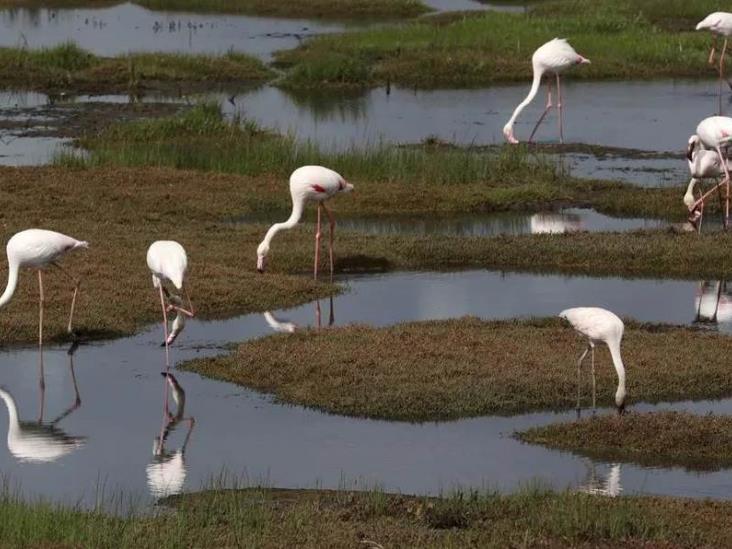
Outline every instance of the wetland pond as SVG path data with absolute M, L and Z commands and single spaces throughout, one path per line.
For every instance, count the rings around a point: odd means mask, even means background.
M 405 493 L 434 494 L 456 487 L 486 487 L 508 492 L 536 479 L 559 489 L 611 485 L 627 494 L 641 493 L 726 498 L 732 493 L 732 480 L 727 472 L 691 473 L 681 469 L 648 468 L 591 461 L 570 454 L 521 443 L 511 437 L 512 431 L 573 418 L 575 413 L 539 413 L 509 417 L 481 417 L 450 422 L 416 424 L 346 418 L 273 402 L 268 396 L 186 372 L 174 372 L 185 392 L 185 406 L 176 429 L 167 434 L 163 450 L 154 441 L 160 433 L 164 382 L 159 373 L 164 360 L 159 325 L 134 337 L 80 346 L 72 359 L 81 402 L 78 407 L 66 349 L 51 348 L 44 351 L 45 399 L 39 389 L 39 355 L 37 349 L 12 349 L 2 352 L 1 395 L 10 413 L 0 412 L 0 432 L 10 436 L 0 447 L 0 470 L 8 483 L 27 498 L 39 497 L 92 507 L 99 498 L 123 495 L 141 505 L 165 494 L 199 489 L 220 475 L 278 487 L 374 487 Z M 344 278 L 350 290 L 332 300 L 336 325 L 357 322 L 380 326 L 406 321 L 475 315 L 486 319 L 553 315 L 565 307 L 590 303 L 610 308 L 623 316 L 654 322 L 691 323 L 699 316 L 700 302 L 721 295 L 727 301 L 726 285 L 688 281 L 630 280 L 467 271 L 458 273 L 402 273 Z M 254 314 L 223 321 L 191 321 L 171 351 L 175 362 L 223 351 L 225 343 L 263 336 L 273 332 L 265 315 Z M 732 400 L 654 406 L 635 404 L 632 409 L 686 409 L 696 412 L 732 413 Z M 303 326 L 314 323 L 316 307 L 311 303 L 286 311 L 273 312 L 275 318 Z M 39 427 L 35 422 L 41 412 L 46 423 L 60 416 L 56 423 Z M 329 300 L 321 300 L 325 320 L 329 317 Z M 728 327 L 719 317 L 720 329 Z

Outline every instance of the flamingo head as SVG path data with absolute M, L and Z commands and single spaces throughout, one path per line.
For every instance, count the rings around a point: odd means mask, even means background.
M 269 246 L 264 242 L 259 245 L 257 252 L 257 266 L 256 268 L 259 273 L 264 273 L 266 268 L 267 258 L 269 251 Z
M 514 144 L 518 144 L 519 142 L 514 135 L 513 128 L 513 124 L 506 124 L 503 129 L 503 134 L 508 143 Z
M 339 185 L 339 189 L 337 189 L 341 192 L 346 192 L 344 193 L 352 192 L 354 188 L 353 184 L 350 183 L 343 179 Z
M 700 138 L 695 134 L 689 137 L 686 156 L 689 162 L 693 161 L 694 152 L 696 148 L 700 142 Z
M 578 64 L 591 64 L 591 61 L 588 59 L 580 55 L 578 55 L 577 65 Z

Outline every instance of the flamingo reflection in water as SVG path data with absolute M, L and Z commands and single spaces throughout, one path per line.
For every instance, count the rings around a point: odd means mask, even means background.
M 577 488 L 577 491 L 588 494 L 615 497 L 621 495 L 623 489 L 621 483 L 621 465 L 616 463 L 611 465 L 607 475 L 603 478 L 597 474 L 595 463 L 589 460 L 586 462 L 587 468 L 587 480 Z
M 694 301 L 695 317 L 694 322 L 700 324 L 732 323 L 732 293 L 727 290 L 727 281 L 700 281 Z
M 279 333 L 293 333 L 301 328 L 295 323 L 287 319 L 277 317 L 269 311 L 263 313 L 265 321 L 272 330 Z M 316 325 L 318 329 L 322 328 L 322 313 L 320 304 L 320 300 L 316 300 Z M 329 296 L 329 313 L 328 326 L 332 326 L 335 322 L 334 311 L 333 297 Z
M 580 216 L 576 214 L 548 213 L 539 213 L 531 216 L 530 221 L 531 234 L 561 234 L 569 232 L 575 232 L 583 230 L 582 222 Z
M 39 417 L 37 421 L 21 421 L 16 400 L 7 388 L 0 386 L 0 397 L 4 402 L 8 412 L 9 420 L 7 443 L 10 453 L 21 462 L 42 463 L 50 463 L 81 448 L 85 443 L 86 437 L 69 435 L 59 428 L 58 424 L 82 405 L 74 370 L 73 355 L 74 345 L 68 354 L 69 358 L 69 367 L 74 390 L 74 400 L 70 406 L 50 421 L 44 421 L 45 401 L 45 385 L 42 380 L 44 375 L 42 366 L 40 370 L 41 381 Z
M 184 417 L 186 400 L 185 392 L 173 374 L 166 372 L 162 372 L 176 406 L 175 414 L 171 413 L 167 400 L 165 404 L 166 415 L 160 435 L 155 437 L 153 444 L 153 460 L 146 468 L 148 486 L 152 495 L 157 498 L 179 493 L 182 489 L 186 477 L 185 454 L 195 423 L 195 417 Z M 182 446 L 174 451 L 167 451 L 165 446 L 169 436 L 181 423 L 187 424 L 187 430 Z

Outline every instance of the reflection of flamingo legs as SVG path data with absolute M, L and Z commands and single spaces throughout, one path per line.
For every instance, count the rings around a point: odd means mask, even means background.
M 74 392 L 74 400 L 72 404 L 54 419 L 47 424 L 53 426 L 54 426 L 81 406 L 81 400 L 74 368 L 73 353 L 69 353 L 69 366 Z M 43 358 L 41 354 L 40 363 L 41 368 L 40 372 L 41 378 L 40 406 L 38 423 L 42 424 L 45 411 L 45 383 L 43 380 L 44 375 Z

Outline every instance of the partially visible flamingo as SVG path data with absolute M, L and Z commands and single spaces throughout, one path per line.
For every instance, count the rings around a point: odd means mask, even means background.
M 697 24 L 696 30 L 709 30 L 713 35 L 713 42 L 708 60 L 709 65 L 713 65 L 718 36 L 724 36 L 724 41 L 722 51 L 720 57 L 718 70 L 719 74 L 719 113 L 722 114 L 722 92 L 724 76 L 724 58 L 726 53 L 729 37 L 732 36 L 732 13 L 724 12 L 714 12 Z
M 0 299 L 0 308 L 8 303 L 16 290 L 20 267 L 27 267 L 38 269 L 39 295 L 39 347 L 42 347 L 43 331 L 44 296 L 42 270 L 49 266 L 55 267 L 74 282 L 72 301 L 67 328 L 68 333 L 72 333 L 72 327 L 75 305 L 80 279 L 76 279 L 60 266 L 58 262 L 67 252 L 79 248 L 88 248 L 88 243 L 57 232 L 41 229 L 28 229 L 17 233 L 10 238 L 6 247 L 8 262 L 8 280 L 6 288 Z
M 169 367 L 169 346 L 175 337 L 169 337 L 167 313 L 171 310 L 175 310 L 179 313 L 192 318 L 195 313 L 185 283 L 188 265 L 186 252 L 182 245 L 174 241 L 156 241 L 151 244 L 147 252 L 147 264 L 152 274 L 153 285 L 159 292 L 163 316 L 164 338 L 164 343 L 166 351 L 166 367 Z M 180 304 L 179 298 L 172 296 L 164 286 L 165 281 L 172 283 L 175 288 L 184 292 L 188 303 L 188 309 L 184 309 Z M 164 303 L 167 296 L 169 304 Z
M 716 151 L 718 167 L 725 177 L 712 189 L 700 197 L 689 209 L 693 210 L 702 206 L 706 197 L 716 190 L 721 192 L 721 188 L 725 187 L 724 227 L 727 228 L 729 223 L 730 195 L 730 168 L 725 155 L 732 140 L 732 117 L 714 116 L 703 119 L 696 128 L 696 134 L 689 139 L 689 148 L 687 152 L 687 158 L 690 162 L 690 170 L 694 161 L 694 154 L 702 154 L 693 150 L 697 148 L 709 151 Z M 693 196 L 693 186 L 690 184 Z M 704 157 L 708 159 L 708 155 Z
M 532 86 L 526 98 L 517 106 L 508 122 L 503 129 L 503 133 L 507 141 L 514 144 L 519 142 L 514 135 L 513 128 L 515 121 L 524 108 L 532 101 L 538 92 L 542 77 L 546 72 L 556 75 L 558 116 L 559 124 L 560 143 L 563 143 L 563 118 L 560 73 L 572 66 L 582 64 L 589 64 L 590 60 L 578 54 L 565 39 L 555 38 L 538 48 L 532 56 L 533 78 Z M 531 142 L 539 126 L 553 105 L 552 100 L 552 88 L 551 77 L 547 81 L 548 90 L 546 107 L 534 128 L 528 141 Z
M 686 155 L 691 179 L 683 199 L 684 203 L 689 211 L 689 222 L 694 228 L 699 229 L 703 212 L 704 201 L 709 193 L 703 194 L 701 199 L 696 199 L 695 190 L 701 179 L 725 176 L 725 168 L 721 163 L 719 154 L 715 151 L 705 149 L 698 135 L 694 134 L 689 138 Z M 732 167 L 726 159 L 726 168 L 729 172 Z M 717 190 L 716 185 L 712 191 Z
M 581 335 L 587 338 L 589 344 L 578 360 L 577 367 L 578 384 L 577 389 L 577 408 L 578 414 L 580 409 L 580 383 L 581 365 L 587 354 L 591 351 L 593 398 L 593 410 L 596 406 L 596 386 L 594 360 L 594 348 L 596 343 L 601 342 L 606 344 L 610 352 L 618 378 L 618 385 L 615 396 L 615 402 L 619 415 L 624 411 L 626 394 L 626 377 L 625 370 L 620 353 L 620 346 L 624 329 L 624 325 L 621 319 L 613 313 L 605 309 L 597 307 L 577 307 L 562 311 L 559 316 L 568 321 L 573 328 Z
M 300 221 L 306 201 L 317 202 L 317 220 L 315 240 L 314 278 L 317 279 L 319 262 L 321 231 L 321 209 L 325 211 L 330 223 L 329 254 L 330 271 L 332 280 L 334 267 L 333 242 L 335 223 L 333 215 L 324 202 L 339 193 L 353 191 L 353 185 L 336 172 L 330 169 L 320 166 L 304 166 L 295 170 L 290 177 L 290 191 L 292 199 L 292 212 L 287 221 L 272 225 L 259 245 L 257 251 L 257 271 L 261 273 L 265 271 L 271 240 L 280 230 L 293 228 Z

